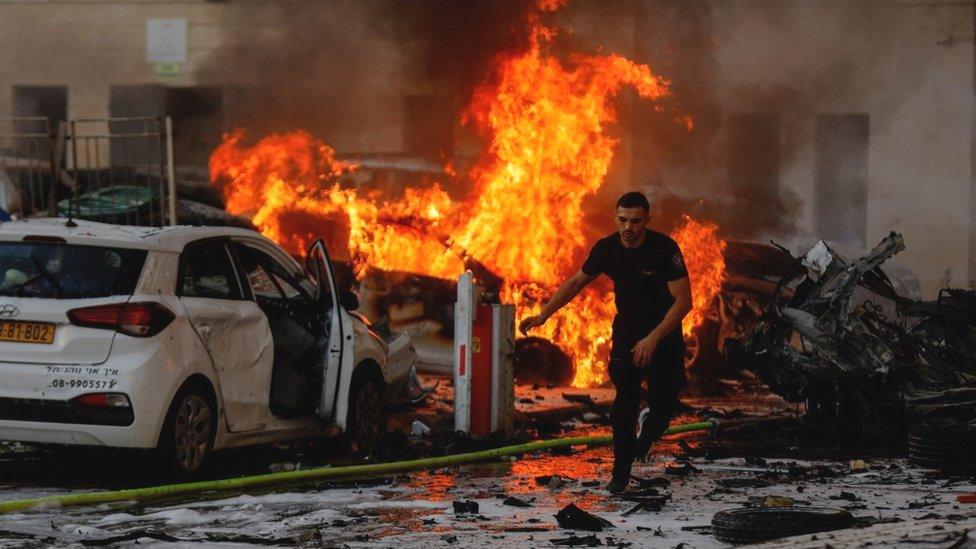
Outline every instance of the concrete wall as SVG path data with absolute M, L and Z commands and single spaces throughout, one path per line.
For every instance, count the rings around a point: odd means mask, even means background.
M 925 295 L 935 295 L 948 271 L 951 285 L 968 284 L 968 236 L 973 229 L 969 206 L 972 178 L 970 171 L 973 79 L 973 6 L 962 3 L 863 3 L 813 2 L 771 7 L 768 3 L 726 4 L 715 10 L 718 48 L 719 83 L 730 111 L 756 108 L 752 98 L 737 99 L 735 91 L 760 87 L 799 90 L 803 107 L 783 112 L 796 149 L 781 174 L 781 184 L 796 194 L 800 201 L 798 228 L 803 232 L 815 233 L 813 215 L 815 166 L 813 139 L 816 113 L 867 113 L 870 117 L 867 218 L 867 242 L 870 247 L 893 229 L 904 234 L 907 247 L 898 260 L 919 275 Z

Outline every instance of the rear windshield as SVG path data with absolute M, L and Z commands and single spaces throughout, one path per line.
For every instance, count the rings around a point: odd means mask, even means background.
M 13 242 L 0 242 L 0 295 L 68 299 L 131 295 L 134 291 L 147 255 L 145 250 L 72 245 L 55 243 Z

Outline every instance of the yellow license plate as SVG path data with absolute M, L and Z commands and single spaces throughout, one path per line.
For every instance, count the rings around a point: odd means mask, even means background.
M 0 341 L 27 343 L 52 344 L 54 340 L 55 324 L 14 321 L 0 321 Z

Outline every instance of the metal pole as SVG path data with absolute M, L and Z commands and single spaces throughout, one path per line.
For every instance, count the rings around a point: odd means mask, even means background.
M 175 165 L 173 148 L 172 127 L 172 118 L 166 115 L 165 120 L 166 154 L 169 203 L 169 224 L 174 225 L 178 224 L 176 214 L 176 194 Z
M 50 174 L 52 179 L 51 184 L 51 195 L 49 198 L 48 208 L 50 217 L 58 217 L 59 213 L 57 209 L 58 196 L 62 180 L 61 175 L 61 169 L 62 159 L 65 152 L 65 121 L 57 120 L 57 129 L 50 128 L 51 132 L 50 151 Z

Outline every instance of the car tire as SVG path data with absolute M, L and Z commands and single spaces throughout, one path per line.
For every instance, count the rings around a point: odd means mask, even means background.
M 379 443 L 387 428 L 387 413 L 384 402 L 382 385 L 371 372 L 357 371 L 351 383 L 349 395 L 349 407 L 347 416 L 346 431 L 350 441 L 355 444 L 358 451 L 368 455 L 377 449 Z
M 854 520 L 851 514 L 845 510 L 807 507 L 794 507 L 792 508 L 744 508 L 719 511 L 712 519 L 712 533 L 721 541 L 736 544 L 752 543 L 784 537 L 847 528 L 853 525 Z
M 919 467 L 952 473 L 964 474 L 970 471 L 976 471 L 976 435 L 967 430 L 965 423 L 945 418 L 932 418 L 917 423 L 911 426 L 908 436 L 908 447 L 909 461 Z
M 547 339 L 533 336 L 516 339 L 515 345 L 515 378 L 519 384 L 536 384 L 544 386 L 551 384 L 562 386 L 570 386 L 575 374 L 575 368 L 572 358 L 551 341 Z
M 158 456 L 163 465 L 165 471 L 181 477 L 193 477 L 201 472 L 213 447 L 216 430 L 217 409 L 210 393 L 200 384 L 191 384 L 180 390 L 174 398 L 166 417 L 157 447 Z
M 719 336 L 719 326 L 714 322 L 707 320 L 694 330 L 691 335 L 685 337 L 686 351 L 684 356 L 686 369 L 693 372 L 699 372 L 710 368 L 715 369 L 717 360 L 719 356 L 718 342 Z

